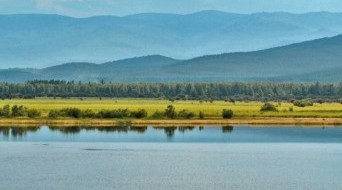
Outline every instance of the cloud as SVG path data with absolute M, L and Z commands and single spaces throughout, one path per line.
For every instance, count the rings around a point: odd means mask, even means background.
M 39 9 L 46 10 L 55 10 L 59 7 L 57 6 L 56 5 L 56 1 L 50 0 L 35 0 L 37 8 Z
M 35 4 L 37 9 L 45 13 L 50 13 L 70 16 L 77 17 L 86 17 L 90 16 L 99 15 L 110 14 L 110 10 L 114 7 L 109 3 L 113 1 L 105 0 L 35 0 Z

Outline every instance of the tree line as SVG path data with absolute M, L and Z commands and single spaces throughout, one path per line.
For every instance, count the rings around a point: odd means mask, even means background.
M 41 116 L 41 112 L 39 110 L 35 109 L 29 109 L 25 107 L 22 105 L 15 105 L 11 107 L 10 105 L 6 105 L 1 108 L 0 109 L 0 117 L 4 117 L 8 118 L 15 117 L 27 117 L 32 118 L 39 117 Z
M 257 83 L 247 82 L 217 83 L 104 83 L 92 83 L 90 82 L 86 83 L 70 81 L 29 81 L 25 83 L 0 83 L 0 99 L 13 98 L 55 97 L 69 98 L 67 97 L 89 97 L 138 98 L 166 98 L 176 100 L 185 100 L 189 99 L 196 100 L 227 100 L 231 101 L 238 100 L 279 100 L 302 99 L 308 98 L 313 99 L 321 99 L 327 101 L 341 101 L 342 93 L 342 83 L 337 84 L 309 83 L 302 84 L 298 83 L 283 83 L 261 82 Z
M 50 110 L 47 117 L 52 119 L 59 118 L 73 118 L 77 119 L 81 118 L 85 118 L 114 119 L 123 119 L 130 118 L 141 119 L 145 118 L 156 119 L 192 119 L 198 116 L 199 119 L 205 119 L 205 113 L 201 111 L 197 114 L 187 109 L 182 109 L 178 113 L 173 105 L 168 105 L 164 111 L 156 111 L 148 117 L 148 112 L 144 109 L 140 109 L 137 111 L 131 111 L 128 109 L 112 109 L 114 110 L 103 109 L 97 112 L 89 109 L 85 110 L 82 110 L 78 108 L 65 108 L 58 110 Z M 24 117 L 35 118 L 41 116 L 41 112 L 36 109 L 29 109 L 21 105 L 15 105 L 11 107 L 10 105 L 4 105 L 0 110 L 0 117 L 9 118 Z M 231 119 L 234 114 L 232 110 L 228 109 L 222 109 L 222 117 L 225 119 Z

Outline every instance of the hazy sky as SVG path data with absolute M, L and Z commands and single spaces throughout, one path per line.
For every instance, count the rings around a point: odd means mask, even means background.
M 242 13 L 265 12 L 271 12 L 280 11 L 293 12 L 297 13 L 319 11 L 342 12 L 342 0 L 0 0 L 0 14 L 33 13 L 41 13 L 58 14 L 79 17 L 85 17 L 95 15 L 117 15 L 119 16 L 145 12 L 179 13 L 185 14 L 205 10 L 219 10 L 229 12 Z

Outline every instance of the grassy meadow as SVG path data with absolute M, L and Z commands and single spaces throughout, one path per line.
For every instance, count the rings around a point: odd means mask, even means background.
M 49 111 L 51 110 L 67 108 L 79 108 L 83 110 L 90 109 L 94 111 L 98 111 L 102 109 L 128 109 L 132 111 L 143 109 L 147 111 L 149 116 L 153 114 L 156 111 L 164 111 L 167 106 L 171 104 L 179 111 L 185 109 L 189 110 L 197 114 L 201 111 L 205 113 L 207 119 L 222 119 L 222 109 L 232 109 L 236 118 L 265 117 L 301 117 L 324 118 L 342 118 L 342 103 L 326 103 L 320 104 L 316 103 L 312 106 L 302 107 L 297 107 L 290 103 L 281 102 L 283 103 L 271 102 L 277 106 L 278 112 L 260 112 L 260 109 L 263 104 L 262 102 L 236 102 L 235 104 L 223 101 L 204 102 L 196 101 L 177 101 L 171 102 L 167 100 L 153 99 L 114 99 L 104 98 L 101 100 L 98 98 L 86 98 L 82 99 L 78 98 L 64 99 L 56 98 L 58 99 L 48 98 L 38 98 L 36 99 L 24 99 L 0 100 L 0 108 L 8 104 L 12 106 L 15 105 L 22 105 L 28 108 L 32 108 L 37 109 L 42 112 L 42 117 L 46 117 Z M 291 107 L 294 111 L 289 111 Z

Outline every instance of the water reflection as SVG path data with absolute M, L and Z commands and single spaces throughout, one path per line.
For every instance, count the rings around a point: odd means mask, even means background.
M 61 127 L 49 126 L 48 128 L 52 131 L 57 131 L 67 135 L 70 134 L 78 134 L 82 132 L 83 131 L 97 131 L 107 133 L 121 133 L 136 132 L 142 134 L 147 130 L 147 127 L 131 127 L 125 126 L 107 127 L 65 127 Z
M 130 130 L 134 132 L 136 132 L 140 134 L 144 134 L 148 128 L 149 127 L 130 127 Z
M 26 136 L 28 132 L 36 132 L 41 129 L 39 128 L 41 127 L 0 127 L 0 134 L 1 134 L 5 137 L 10 137 L 8 136 L 17 137 L 21 137 Z
M 50 126 L 49 129 L 54 132 L 55 131 L 60 132 L 66 135 L 68 135 L 77 134 L 81 132 L 81 128 L 79 127 L 64 127 L 58 128 L 60 127 L 54 127 Z
M 277 126 L 261 127 L 241 126 L 237 127 L 229 126 L 215 127 L 193 126 L 175 126 L 167 127 L 145 126 L 126 126 L 108 127 L 96 127 L 92 126 L 86 127 L 58 127 L 54 126 L 36 127 L 0 127 L 0 141 L 37 141 L 41 142 L 50 141 L 66 142 L 70 141 L 79 142 L 335 142 L 342 143 L 342 127 L 319 128 L 315 127 L 313 128 L 293 126 L 291 127 L 281 127 Z
M 65 135 L 75 135 L 80 133 L 83 131 L 95 131 L 107 133 L 125 133 L 134 132 L 140 134 L 144 134 L 148 130 L 148 126 L 141 127 L 134 126 L 130 126 L 100 127 L 80 127 L 76 126 L 72 127 L 68 127 L 48 126 L 49 132 L 59 132 Z M 11 136 L 14 137 L 21 137 L 25 136 L 29 133 L 34 133 L 40 130 L 43 127 L 0 127 L 0 135 L 7 137 Z M 177 131 L 180 133 L 184 134 L 188 132 L 195 131 L 193 130 L 198 129 L 198 131 L 201 131 L 205 128 L 202 126 L 180 126 L 176 127 L 152 127 L 153 129 L 158 130 L 163 130 L 167 137 L 173 137 Z M 231 126 L 223 126 L 222 129 L 222 133 L 231 133 L 235 127 Z
M 177 130 L 177 127 L 153 127 L 154 129 L 159 130 L 164 130 L 164 132 L 168 138 L 171 138 L 175 135 L 175 131 Z
M 222 132 L 225 133 L 232 133 L 234 129 L 234 127 L 232 126 L 223 126 L 222 128 Z
M 178 127 L 179 132 L 185 133 L 185 132 L 194 130 L 196 128 L 193 126 L 187 126 L 183 127 Z

